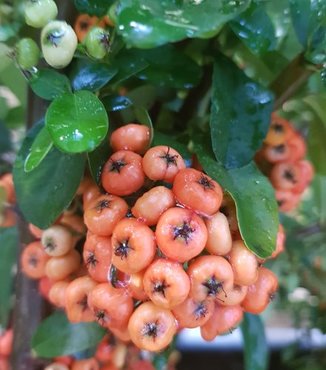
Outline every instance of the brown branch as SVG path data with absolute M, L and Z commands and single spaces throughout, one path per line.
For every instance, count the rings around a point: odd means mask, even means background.
M 292 60 L 270 85 L 270 89 L 274 92 L 276 99 L 275 98 L 274 110 L 280 109 L 284 102 L 285 102 L 293 96 L 299 89 L 308 79 L 312 74 L 313 70 L 307 68 L 307 64 L 305 61 L 303 52 L 296 57 L 296 58 Z

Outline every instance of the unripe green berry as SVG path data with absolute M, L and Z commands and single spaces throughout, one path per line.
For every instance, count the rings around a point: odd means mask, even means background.
M 25 20 L 27 24 L 33 27 L 38 28 L 44 27 L 48 22 L 56 18 L 58 11 L 56 3 L 52 0 L 26 0 L 24 9 L 25 13 Z
M 107 54 L 109 45 L 109 33 L 102 28 L 100 27 L 93 27 L 88 33 L 84 41 L 87 52 L 90 56 L 96 59 L 101 59 Z
M 40 50 L 38 46 L 35 41 L 30 38 L 23 38 L 15 45 L 16 51 L 16 59 L 19 66 L 23 69 L 29 69 L 37 65 L 40 57 Z
M 74 31 L 70 25 L 63 21 L 52 21 L 43 28 L 41 35 L 41 44 L 43 55 L 45 59 L 48 64 L 55 68 L 63 68 L 68 65 L 71 61 L 74 55 L 78 42 L 77 37 Z

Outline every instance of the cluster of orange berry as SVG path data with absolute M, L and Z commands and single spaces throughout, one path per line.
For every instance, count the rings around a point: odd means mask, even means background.
M 44 370 L 117 370 L 121 369 L 132 370 L 155 370 L 150 358 L 145 358 L 143 353 L 134 345 L 121 342 L 117 342 L 113 335 L 107 334 L 97 346 L 93 357 L 85 359 L 75 359 L 74 356 L 63 356 L 54 358 L 52 363 L 47 366 Z M 175 351 L 170 354 L 167 360 L 167 370 L 175 370 L 175 364 L 179 357 L 179 353 Z
M 128 124 L 114 131 L 111 136 L 110 142 L 113 153 L 103 167 L 101 175 L 102 191 L 88 177 L 83 181 L 78 191 L 83 204 L 83 219 L 87 229 L 86 239 L 80 251 L 75 248 L 80 242 L 83 232 L 82 216 L 65 212 L 55 225 L 42 232 L 31 225 L 32 234 L 42 239 L 27 245 L 22 256 L 23 271 L 30 277 L 42 280 L 41 289 L 54 305 L 65 309 L 68 318 L 71 322 L 96 321 L 121 341 L 127 342 L 132 341 L 138 348 L 150 351 L 159 351 L 167 347 L 179 329 L 200 327 L 202 337 L 206 340 L 212 340 L 218 335 L 228 332 L 240 323 L 244 312 L 259 313 L 265 309 L 278 286 L 277 278 L 245 245 L 241 238 L 237 223 L 235 206 L 231 198 L 224 194 L 219 184 L 204 173 L 193 168 L 187 168 L 182 156 L 170 146 L 158 146 L 148 149 L 150 138 L 148 127 L 137 124 Z M 284 249 L 284 231 L 280 228 L 274 257 Z M 80 255 L 84 257 L 82 265 Z
M 303 138 L 294 128 L 290 122 L 273 113 L 271 125 L 265 140 L 264 145 L 258 156 L 258 161 L 266 171 L 275 190 L 275 194 L 279 207 L 282 212 L 287 212 L 291 211 L 297 207 L 304 191 L 309 185 L 313 177 L 314 171 L 310 162 L 304 159 L 306 152 L 306 144 Z

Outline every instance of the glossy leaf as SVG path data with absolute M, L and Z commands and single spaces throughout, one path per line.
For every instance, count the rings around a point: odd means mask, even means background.
M 161 45 L 166 43 L 179 41 L 186 38 L 203 37 L 213 36 L 226 22 L 234 18 L 246 9 L 250 2 L 249 0 L 242 0 L 230 2 L 222 0 L 188 1 L 181 2 L 177 1 L 145 0 L 120 0 L 115 9 L 118 31 L 124 38 L 127 43 L 138 48 L 150 48 Z
M 298 39 L 305 50 L 305 58 L 311 62 L 319 65 L 326 62 L 326 50 L 325 46 L 326 42 L 326 5 L 325 1 L 299 0 L 290 0 L 290 7 L 293 25 Z
M 278 207 L 276 202 L 273 188 L 266 177 L 257 169 L 256 165 L 252 162 L 241 168 L 227 170 L 220 164 L 200 145 L 196 144 L 195 149 L 198 158 L 206 173 L 219 183 L 234 199 L 236 206 L 240 233 L 247 247 L 260 258 L 266 258 L 271 255 L 275 248 L 276 244 L 276 237 L 278 226 Z
M 246 45 L 251 51 L 257 54 L 262 54 L 268 51 L 274 50 L 276 45 L 276 39 L 274 26 L 271 20 L 262 6 L 253 2 L 249 8 L 230 23 L 232 29 L 236 34 Z
M 148 67 L 149 63 L 143 58 L 137 54 L 138 50 L 134 49 L 127 50 L 125 49 L 118 53 L 116 57 L 112 61 L 112 66 L 117 68 L 118 72 L 113 78 L 111 82 L 112 84 L 116 84 L 121 82 L 135 75 Z
M 313 118 L 310 123 L 309 130 L 308 144 L 309 148 L 309 156 L 313 164 L 314 168 L 316 172 L 322 175 L 326 175 L 326 149 L 325 145 L 326 139 L 326 95 L 321 94 L 318 96 L 313 95 L 305 97 L 303 100 L 310 108 L 314 114 Z
M 53 146 L 53 142 L 48 131 L 46 127 L 43 127 L 36 137 L 31 147 L 30 152 L 26 158 L 24 165 L 25 172 L 29 172 L 36 168 L 41 162 L 45 157 Z
M 80 13 L 86 13 L 90 15 L 94 15 L 100 17 L 106 15 L 110 6 L 114 3 L 114 0 L 74 0 L 75 5 L 77 9 Z
M 221 55 L 217 57 L 214 65 L 213 82 L 212 103 L 210 124 L 212 145 L 215 156 L 226 168 L 237 168 L 248 164 L 252 159 L 257 151 L 261 146 L 268 130 L 274 100 L 271 92 L 249 78 L 228 59 Z
M 139 106 L 135 106 L 134 109 L 135 116 L 139 123 L 148 127 L 150 131 L 150 138 L 149 145 L 150 145 L 153 139 L 154 135 L 154 130 L 152 121 L 150 116 L 148 112 L 145 108 Z
M 129 98 L 125 96 L 115 95 L 112 95 L 102 98 L 102 101 L 105 107 L 108 111 L 114 112 L 118 111 L 123 110 L 129 107 L 133 104 L 131 100 Z
M 32 347 L 38 356 L 48 358 L 72 354 L 82 351 L 95 346 L 98 344 L 105 334 L 105 330 L 95 323 L 82 323 L 74 324 L 68 321 L 64 312 L 55 312 L 41 323 L 37 329 L 32 339 Z
M 13 293 L 13 281 L 14 277 L 13 272 L 13 268 L 16 262 L 17 257 L 18 239 L 18 232 L 16 227 L 11 227 L 9 228 L 0 228 L 0 327 L 7 327 L 8 319 L 12 304 L 11 297 Z
M 202 72 L 201 68 L 191 59 L 175 47 L 171 45 L 165 45 L 160 47 L 148 50 L 138 50 L 135 54 L 136 59 L 141 58 L 148 62 L 149 66 L 137 74 L 137 77 L 141 79 L 152 83 L 157 86 L 164 86 L 183 89 L 184 88 L 191 88 L 198 84 L 201 78 Z
M 36 73 L 32 75 L 29 81 L 30 86 L 34 93 L 42 98 L 46 100 L 52 100 L 60 96 L 64 93 L 71 92 L 71 89 L 69 79 L 65 75 L 51 69 L 40 69 Z
M 95 62 L 83 59 L 79 59 L 75 64 L 70 75 L 72 86 L 74 90 L 85 90 L 96 91 L 100 89 L 104 86 L 115 76 L 118 71 L 118 69 L 114 66 L 99 62 Z
M 111 151 L 109 143 L 109 140 L 108 135 L 99 146 L 93 151 L 88 153 L 88 161 L 90 172 L 92 176 L 92 177 L 97 184 L 100 184 L 101 173 L 102 169 L 103 166 L 110 156 L 112 152 Z
M 70 153 L 80 153 L 94 150 L 99 145 L 106 135 L 108 130 L 108 117 L 105 109 L 101 101 L 91 92 L 82 90 L 78 91 L 73 94 L 65 94 L 57 98 L 52 102 L 47 111 L 45 120 L 47 128 L 55 145 L 62 151 Z
M 47 228 L 55 221 L 65 208 L 69 206 L 76 192 L 84 173 L 85 156 L 80 154 L 74 155 L 65 154 L 53 147 L 40 164 L 31 172 L 26 173 L 24 170 L 24 165 L 35 138 L 42 128 L 42 125 L 37 125 L 28 133 L 18 154 L 15 162 L 13 171 L 17 202 L 26 219 L 31 223 L 43 229 Z
M 322 41 L 325 37 L 326 27 L 325 23 L 326 15 L 326 3 L 323 1 L 301 0 L 289 0 L 292 20 L 298 39 L 304 48 L 308 48 L 312 43 Z M 319 41 L 318 38 L 322 38 Z
M 9 130 L 7 128 L 1 120 L 0 121 L 0 154 L 10 151 L 12 146 L 11 143 L 11 139 Z
M 256 315 L 245 313 L 243 321 L 241 327 L 242 334 L 244 347 L 244 354 L 245 370 L 268 370 L 268 365 L 269 353 L 267 341 L 265 336 L 265 332 L 263 323 L 260 317 Z

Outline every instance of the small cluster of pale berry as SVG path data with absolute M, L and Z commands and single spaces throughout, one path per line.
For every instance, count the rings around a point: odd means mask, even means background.
M 122 341 L 132 341 L 138 348 L 151 351 L 159 351 L 167 347 L 179 329 L 200 327 L 201 336 L 206 340 L 212 340 L 218 335 L 228 332 L 240 323 L 244 312 L 259 313 L 266 308 L 278 286 L 277 278 L 272 271 L 262 266 L 263 261 L 256 257 L 245 245 L 239 232 L 234 202 L 223 191 L 218 183 L 201 171 L 187 167 L 181 155 L 169 146 L 157 146 L 149 149 L 149 128 L 138 124 L 128 124 L 114 131 L 111 136 L 110 143 L 113 153 L 103 167 L 101 174 L 102 191 L 88 177 L 83 181 L 78 191 L 83 203 L 83 219 L 88 231 L 81 251 L 84 263 L 80 264 L 80 255 L 74 247 L 83 233 L 83 226 L 78 215 L 65 213 L 57 224 L 42 232 L 32 226 L 33 233 L 41 238 L 41 242 L 35 242 L 27 246 L 22 257 L 22 268 L 29 277 L 43 279 L 44 290 L 54 305 L 65 309 L 68 318 L 71 322 L 96 321 Z M 274 257 L 284 249 L 284 232 L 280 226 Z
M 58 14 L 58 9 L 54 0 L 26 0 L 24 4 L 24 12 L 26 24 L 35 28 L 42 28 L 40 39 L 40 43 L 43 57 L 48 64 L 54 68 L 65 68 L 72 60 L 80 40 L 83 44 L 82 47 L 86 54 L 92 58 L 97 59 L 103 59 L 107 54 L 110 48 L 108 26 L 114 26 L 107 15 L 100 19 L 84 14 L 78 17 L 75 23 L 75 31 L 67 22 L 55 19 Z M 20 68 L 24 70 L 33 70 L 38 64 L 41 54 L 38 44 L 32 39 L 28 37 L 20 39 L 16 44 L 13 54 Z
M 257 158 L 258 163 L 264 170 L 268 176 L 275 190 L 275 194 L 279 207 L 280 211 L 285 212 L 291 211 L 297 207 L 302 197 L 303 193 L 313 179 L 314 171 L 311 162 L 305 159 L 306 151 L 306 144 L 304 138 L 298 133 L 290 122 L 273 113 L 271 125 L 265 140 L 262 150 L 258 153 Z

